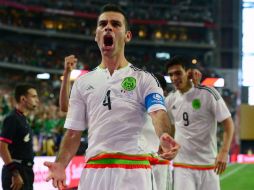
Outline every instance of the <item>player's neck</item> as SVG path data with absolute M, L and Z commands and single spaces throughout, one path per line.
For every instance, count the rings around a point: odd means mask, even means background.
M 120 57 L 103 57 L 101 64 L 99 66 L 102 68 L 107 68 L 109 71 L 111 75 L 115 72 L 114 71 L 122 68 L 127 66 L 128 64 L 128 62 L 124 56 Z
M 188 91 L 192 88 L 192 84 L 191 81 L 188 81 L 183 89 L 179 90 L 182 94 L 186 93 Z
M 15 107 L 17 111 L 21 113 L 26 116 L 27 116 L 28 112 L 27 108 L 26 110 L 25 107 L 20 104 L 17 104 Z

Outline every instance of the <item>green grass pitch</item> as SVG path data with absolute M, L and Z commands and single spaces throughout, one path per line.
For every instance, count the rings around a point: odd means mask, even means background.
M 254 164 L 230 164 L 226 170 L 220 177 L 221 190 L 254 190 Z

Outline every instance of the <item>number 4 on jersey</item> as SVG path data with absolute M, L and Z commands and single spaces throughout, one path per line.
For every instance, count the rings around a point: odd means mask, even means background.
M 110 93 L 112 91 L 108 90 L 106 94 L 103 102 L 103 106 L 108 106 L 108 109 L 111 110 L 111 106 Z

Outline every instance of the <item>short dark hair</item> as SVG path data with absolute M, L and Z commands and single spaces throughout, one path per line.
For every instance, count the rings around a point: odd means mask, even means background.
M 194 64 L 192 64 L 191 59 L 189 57 L 180 55 L 177 55 L 173 57 L 167 62 L 166 67 L 167 70 L 171 67 L 176 65 L 180 65 L 186 70 L 195 68 Z
M 100 15 L 105 12 L 115 12 L 119 13 L 123 15 L 125 20 L 125 24 L 126 30 L 130 30 L 129 22 L 128 17 L 127 15 L 119 5 L 115 4 L 112 4 L 110 3 L 105 5 L 101 8 L 100 12 L 99 16 Z
M 34 89 L 36 88 L 32 85 L 28 83 L 21 83 L 16 85 L 14 94 L 16 102 L 20 102 L 20 97 L 22 96 L 26 96 L 28 94 L 28 90 L 30 89 Z

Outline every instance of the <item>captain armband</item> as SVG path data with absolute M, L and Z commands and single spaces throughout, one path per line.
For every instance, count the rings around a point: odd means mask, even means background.
M 164 106 L 165 105 L 164 100 L 164 98 L 161 94 L 157 93 L 153 93 L 149 94 L 147 97 L 146 95 L 145 102 L 146 110 L 150 109 L 148 108 L 156 104 L 159 104 Z

